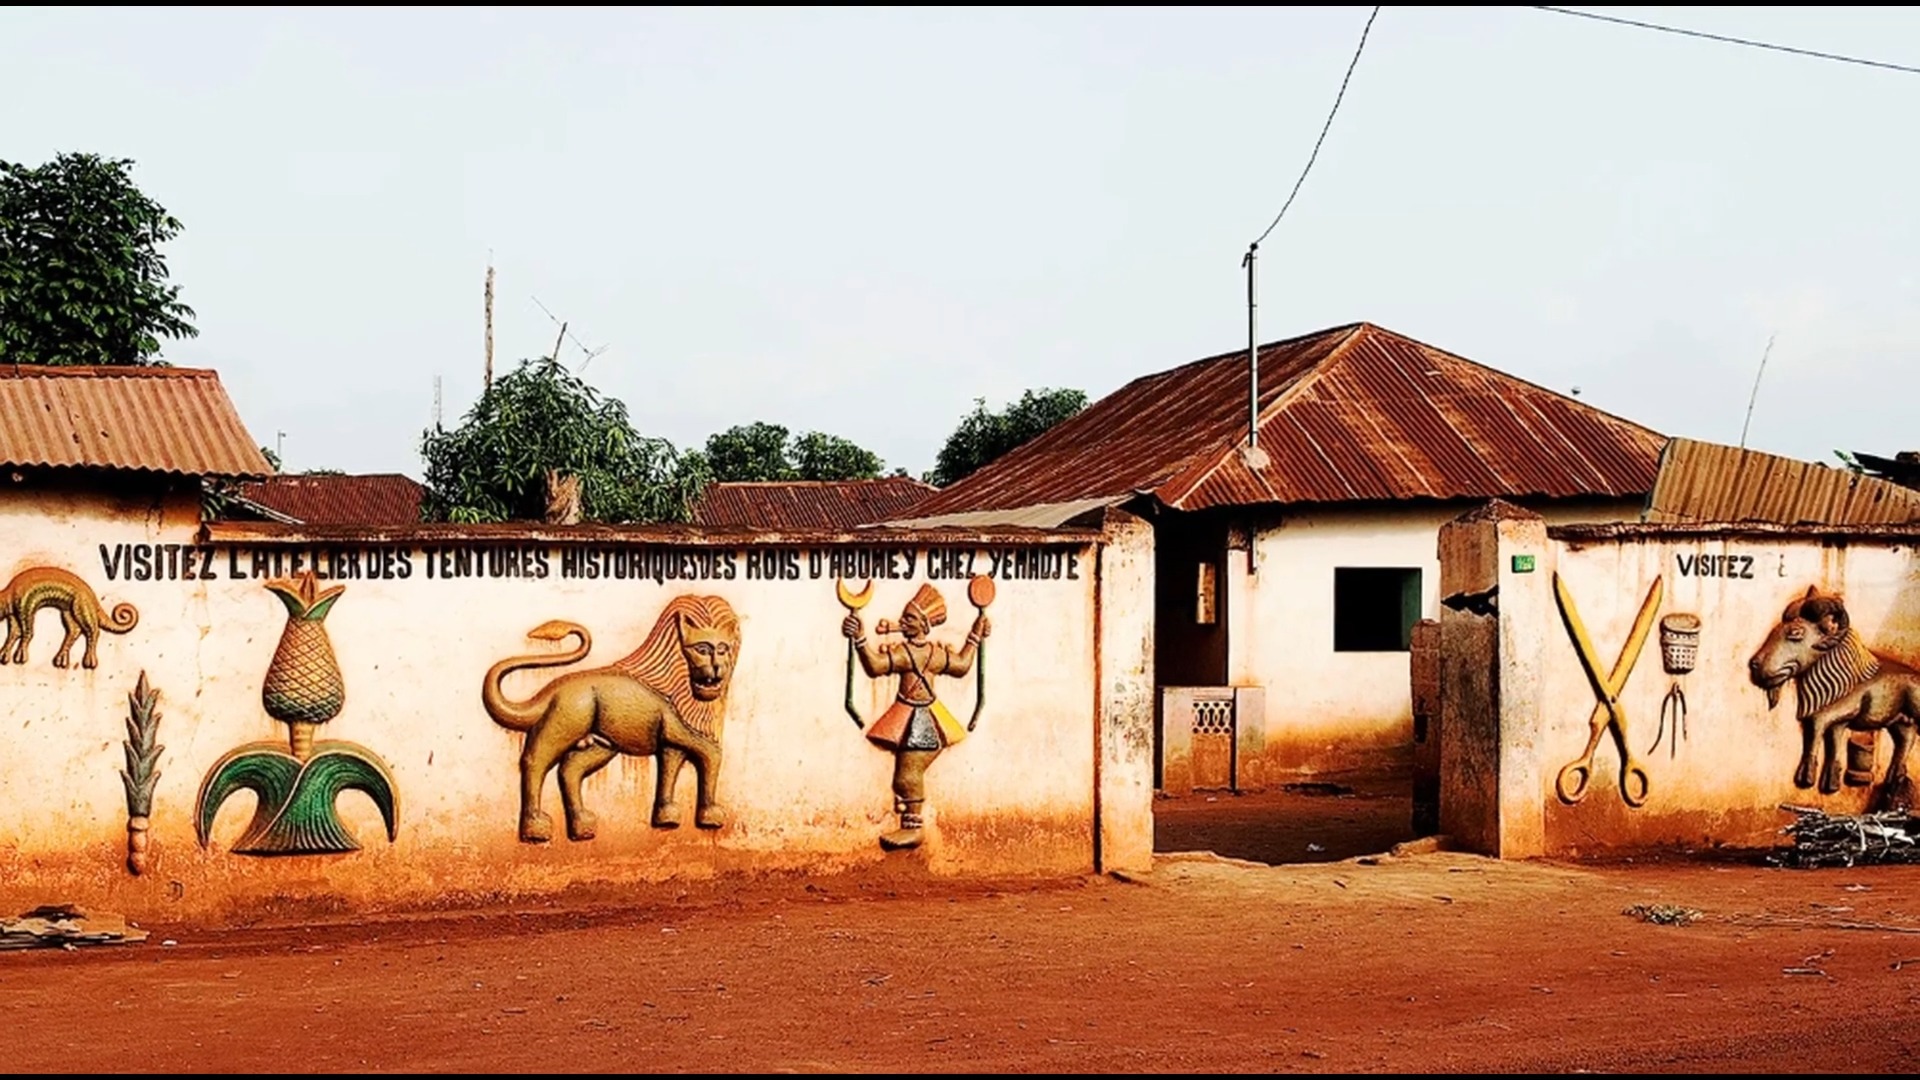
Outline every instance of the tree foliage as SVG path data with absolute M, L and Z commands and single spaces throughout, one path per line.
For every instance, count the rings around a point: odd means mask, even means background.
M 35 168 L 0 160 L 0 363 L 63 365 L 142 365 L 155 363 L 163 338 L 193 337 L 193 310 L 178 299 L 179 287 L 167 283 L 167 268 L 158 248 L 179 234 L 182 224 L 135 186 L 130 175 L 131 161 L 74 153 Z
M 579 477 L 584 519 L 607 523 L 683 522 L 706 477 L 697 455 L 681 455 L 664 439 L 642 437 L 631 427 L 623 402 L 605 397 L 550 358 L 523 360 L 513 371 L 496 380 L 451 432 L 437 425 L 423 434 L 421 451 L 425 466 L 424 516 L 428 519 L 467 523 L 543 519 L 546 509 L 548 469 Z
M 703 455 L 713 480 L 719 482 L 768 482 L 797 479 L 797 474 L 788 455 L 789 432 L 786 427 L 761 422 L 739 425 L 708 437 Z
M 795 438 L 790 455 L 800 479 L 820 481 L 874 479 L 881 475 L 884 463 L 878 455 L 845 438 L 820 432 L 809 432 Z
M 935 468 L 927 475 L 927 481 L 943 487 L 954 483 L 1087 408 L 1088 396 L 1080 390 L 1045 388 L 1025 391 L 1020 398 L 998 413 L 988 409 L 984 399 L 976 399 L 973 411 L 964 417 L 937 455 Z
M 884 466 L 880 457 L 847 439 L 822 432 L 809 432 L 792 437 L 786 427 L 757 421 L 714 434 L 707 441 L 703 457 L 714 481 L 730 482 L 829 481 L 879 478 Z

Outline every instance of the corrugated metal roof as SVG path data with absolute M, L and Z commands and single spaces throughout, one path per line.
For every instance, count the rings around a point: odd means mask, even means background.
M 1260 444 L 1270 463 L 1256 472 L 1241 455 L 1248 406 L 1245 351 L 1230 353 L 1136 380 L 1054 429 L 929 499 L 915 513 L 917 517 L 1150 493 L 1169 506 L 1190 510 L 1227 505 L 1515 497 L 1643 496 L 1650 490 L 1663 437 L 1655 432 L 1521 380 L 1364 322 L 1261 347 Z
M 1785 525 L 1876 525 L 1920 522 L 1920 492 L 1880 479 L 1847 470 L 1724 445 L 1675 438 L 1666 447 L 1644 517 L 1647 522 L 1760 522 Z
M 293 524 L 355 526 L 384 526 L 419 522 L 424 486 L 401 474 L 324 475 L 280 475 L 239 486 L 240 497 L 273 513 L 276 519 Z
M 213 370 L 145 367 L 54 367 L 0 365 L 0 465 L 136 470 L 199 476 L 263 476 L 273 471 L 240 418 Z
M 918 517 L 882 523 L 888 527 L 903 528 L 983 528 L 1014 527 L 1048 529 L 1058 528 L 1095 511 L 1101 510 L 1125 500 L 1123 496 L 1100 498 L 1011 509 L 965 512 L 929 517 Z
M 910 477 L 888 477 L 874 480 L 716 483 L 707 486 L 693 508 L 692 523 L 703 526 L 772 529 L 854 528 L 903 516 L 938 489 Z

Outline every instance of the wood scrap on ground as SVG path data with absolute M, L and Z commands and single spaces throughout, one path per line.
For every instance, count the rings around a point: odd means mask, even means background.
M 57 947 L 71 948 L 84 945 L 131 944 L 145 941 L 149 932 L 132 926 L 121 916 L 108 913 L 91 913 L 72 905 L 45 905 L 26 912 L 16 919 L 0 918 L 0 950 Z
M 1832 815 L 1811 807 L 1784 805 L 1780 808 L 1796 815 L 1796 820 L 1780 830 L 1792 839 L 1793 846 L 1769 857 L 1774 864 L 1797 868 L 1907 863 L 1920 864 L 1920 823 L 1906 810 L 1892 810 L 1859 815 Z

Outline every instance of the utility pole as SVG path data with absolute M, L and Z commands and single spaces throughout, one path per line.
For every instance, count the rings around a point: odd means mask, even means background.
M 1269 462 L 1267 454 L 1258 446 L 1259 394 L 1258 328 L 1257 317 L 1257 256 L 1258 240 L 1250 245 L 1242 264 L 1247 273 L 1249 410 L 1247 438 L 1241 454 L 1249 469 L 1258 470 L 1265 468 Z

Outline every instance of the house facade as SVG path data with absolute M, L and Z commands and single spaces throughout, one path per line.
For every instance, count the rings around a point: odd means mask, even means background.
M 1552 524 L 1636 520 L 1652 487 L 1664 436 L 1601 410 L 1374 325 L 1360 323 L 1260 347 L 1257 405 L 1244 349 L 1134 380 L 1072 419 L 918 505 L 911 522 L 919 525 L 1060 524 L 1116 505 L 1152 521 L 1155 547 L 1156 786 L 1170 793 L 1200 788 L 1258 789 L 1287 776 L 1404 766 L 1425 734 L 1413 724 L 1410 657 L 1415 625 L 1440 614 L 1437 536 L 1442 525 L 1480 501 L 1496 497 L 1527 507 Z

